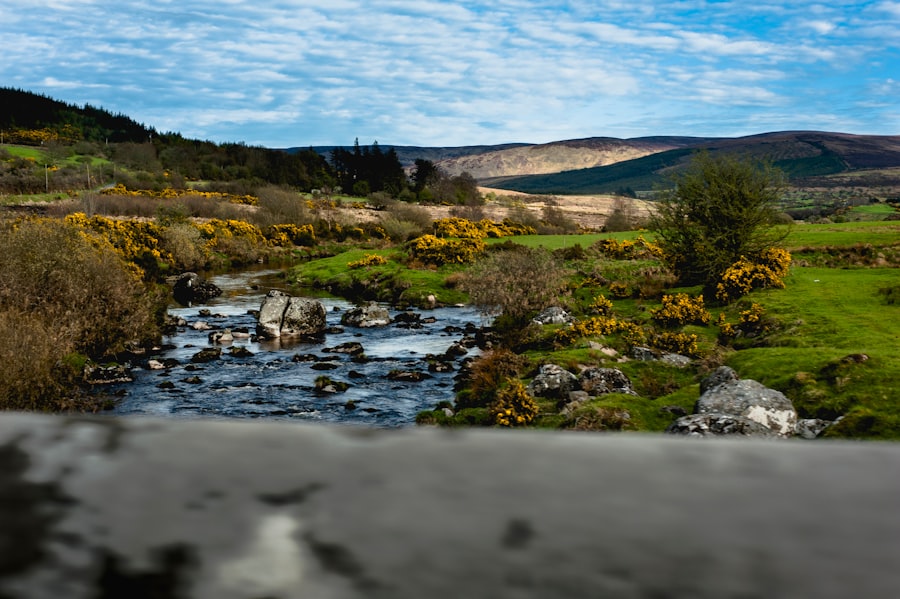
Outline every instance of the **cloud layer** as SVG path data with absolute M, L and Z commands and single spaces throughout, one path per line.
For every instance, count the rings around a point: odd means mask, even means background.
M 276 147 L 379 142 L 384 144 L 437 145 L 548 141 L 592 136 L 697 135 L 733 136 L 782 129 L 812 129 L 900 135 L 900 2 L 836 0 L 821 5 L 768 0 L 752 2 L 699 0 L 664 1 L 434 0 L 266 0 L 13 0 L 0 5 L 0 35 L 5 42 L 0 84 L 41 92 L 72 103 L 88 103 L 129 115 L 157 129 L 215 141 L 239 141 Z

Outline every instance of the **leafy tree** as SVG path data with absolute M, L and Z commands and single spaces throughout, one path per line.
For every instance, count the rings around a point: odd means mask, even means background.
M 657 235 L 657 241 L 663 251 L 663 259 L 676 273 L 683 284 L 703 284 L 711 289 L 723 273 L 743 256 L 755 256 L 785 237 L 777 235 L 772 227 L 778 216 L 776 205 L 783 182 L 783 174 L 769 163 L 759 163 L 733 155 L 714 155 L 704 152 L 695 156 L 688 168 L 674 178 L 675 187 L 661 196 L 649 226 Z

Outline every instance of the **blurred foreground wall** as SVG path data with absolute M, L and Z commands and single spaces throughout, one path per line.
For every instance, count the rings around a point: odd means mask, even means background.
M 66 598 L 157 597 L 263 599 L 367 597 L 416 598 L 687 597 L 900 597 L 900 445 L 809 442 L 710 441 L 656 436 L 420 429 L 376 431 L 301 424 L 222 421 L 172 421 L 71 418 L 0 413 L 0 598 L 39 597 Z

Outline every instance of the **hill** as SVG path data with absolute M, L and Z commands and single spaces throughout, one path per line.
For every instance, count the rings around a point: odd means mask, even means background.
M 80 106 L 59 101 L 40 94 L 12 88 L 0 88 L 0 127 L 7 135 L 7 143 L 16 141 L 12 132 L 20 132 L 24 135 L 46 135 L 53 139 L 61 138 L 68 141 L 85 140 L 99 142 L 143 142 L 155 135 L 156 131 L 124 115 L 112 113 L 103 109 L 88 105 Z M 25 143 L 31 140 L 25 139 Z
M 809 179 L 826 177 L 854 171 L 876 171 L 900 166 L 900 136 L 870 136 L 823 132 L 774 132 L 738 138 L 708 139 L 692 144 L 609 165 L 540 175 L 489 178 L 481 181 L 485 185 L 528 193 L 573 194 L 611 193 L 624 188 L 640 191 L 648 191 L 664 184 L 670 173 L 686 165 L 693 153 L 700 150 L 735 153 L 755 158 L 770 160 L 785 172 L 793 183 L 801 185 Z M 883 180 L 883 173 L 872 172 L 873 176 L 877 174 Z M 859 179 L 859 184 L 865 187 L 865 180 Z

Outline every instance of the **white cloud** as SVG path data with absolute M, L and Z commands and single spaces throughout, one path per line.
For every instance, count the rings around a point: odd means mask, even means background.
M 0 6 L 0 37 L 5 40 L 0 82 L 52 93 L 70 102 L 91 101 L 165 130 L 192 131 L 192 135 L 284 145 L 340 143 L 370 134 L 384 143 L 443 144 L 524 140 L 539 141 L 618 132 L 656 134 L 652 127 L 669 126 L 669 133 L 690 134 L 692 128 L 728 127 L 729 122 L 750 122 L 753 114 L 784 114 L 787 121 L 805 122 L 805 112 L 838 114 L 862 106 L 861 93 L 883 102 L 874 84 L 854 80 L 896 81 L 897 31 L 900 2 L 881 2 L 867 7 L 855 0 L 813 4 L 760 0 L 753 3 L 692 0 L 665 2 L 510 0 L 423 1 L 391 0 L 275 0 L 268 2 L 195 0 L 187 4 L 173 0 L 37 0 Z M 843 105 L 810 107 L 817 97 L 843 102 L 831 89 L 840 78 L 816 75 L 828 72 L 841 73 L 840 86 L 862 90 Z M 887 107 L 862 111 L 858 121 L 877 123 Z

